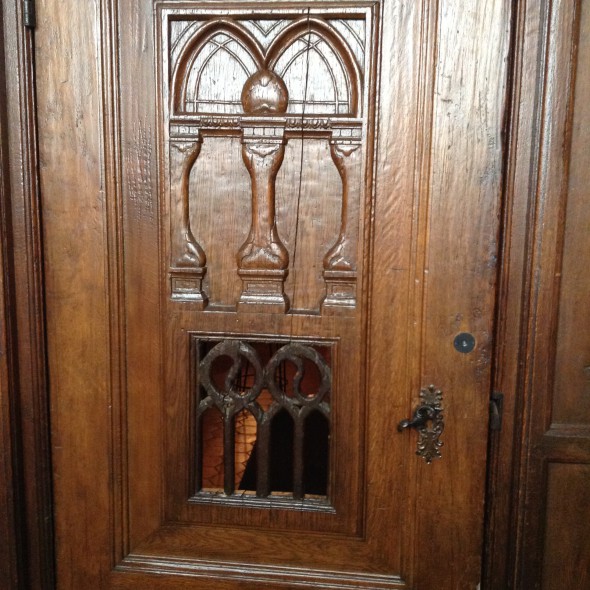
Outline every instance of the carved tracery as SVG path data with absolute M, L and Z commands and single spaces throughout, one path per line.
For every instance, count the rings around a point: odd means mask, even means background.
M 295 500 L 303 499 L 312 486 L 305 476 L 305 442 L 316 442 L 315 452 L 327 451 L 331 410 L 332 369 L 330 365 L 331 346 L 324 343 L 311 344 L 298 342 L 256 341 L 229 339 L 218 341 L 200 340 L 194 336 L 193 343 L 197 349 L 195 427 L 197 469 L 195 487 L 197 494 L 203 490 L 203 469 L 205 414 L 211 410 L 223 420 L 222 486 L 226 497 L 236 492 L 236 471 L 235 458 L 237 417 L 245 411 L 256 424 L 256 449 L 250 457 L 250 463 L 255 465 L 253 476 L 254 485 L 241 488 L 255 490 L 258 497 L 264 498 L 274 491 L 271 479 L 272 443 L 273 424 L 286 424 L 281 414 L 287 414 L 287 424 L 292 424 L 293 436 L 291 449 L 282 448 L 283 460 L 292 466 L 290 493 Z M 321 440 L 313 440 L 306 431 L 315 414 L 319 414 L 329 426 Z M 327 455 L 324 462 L 327 470 Z
M 324 277 L 327 292 L 321 309 L 332 312 L 355 307 L 363 156 L 363 76 L 366 36 L 363 20 L 338 19 L 330 20 L 308 15 L 303 17 L 268 20 L 223 17 L 198 24 L 187 19 L 184 29 L 175 20 L 173 54 L 168 73 L 170 86 L 169 123 L 169 162 L 171 211 L 172 297 L 206 303 L 207 298 L 203 291 L 203 280 L 206 270 L 206 255 L 191 227 L 189 216 L 189 177 L 203 142 L 210 135 L 241 136 L 242 157 L 251 179 L 252 216 L 248 238 L 236 254 L 238 274 L 243 282 L 240 309 L 286 312 L 290 306 L 283 289 L 289 266 L 289 254 L 278 233 L 275 206 L 275 182 L 290 136 L 309 141 L 319 139 L 330 141 L 332 157 L 342 180 L 341 221 L 338 239 L 324 254 Z

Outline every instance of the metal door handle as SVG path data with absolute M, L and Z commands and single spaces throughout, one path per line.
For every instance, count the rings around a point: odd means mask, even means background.
M 418 429 L 426 425 L 429 420 L 433 420 L 437 414 L 437 410 L 432 406 L 426 405 L 422 405 L 416 409 L 412 418 L 401 421 L 398 425 L 398 431 L 401 432 L 407 428 L 414 428 Z
M 424 459 L 429 465 L 433 459 L 441 458 L 440 448 L 443 444 L 440 437 L 444 429 L 444 422 L 442 402 L 442 391 L 431 384 L 428 388 L 423 388 L 420 393 L 421 404 L 414 412 L 412 418 L 403 420 L 399 423 L 397 428 L 399 432 L 412 428 L 417 429 L 419 434 L 416 454 Z

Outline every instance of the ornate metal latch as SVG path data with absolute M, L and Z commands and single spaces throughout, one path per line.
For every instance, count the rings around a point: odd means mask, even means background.
M 416 409 L 412 418 L 401 421 L 398 425 L 398 431 L 402 433 L 405 429 L 414 428 L 418 431 L 419 435 L 416 454 L 424 459 L 429 465 L 434 459 L 441 458 L 440 448 L 443 444 L 440 437 L 444 429 L 444 422 L 442 402 L 442 391 L 438 389 L 432 384 L 427 388 L 423 388 L 420 393 L 421 405 Z M 427 425 L 430 421 L 431 425 Z

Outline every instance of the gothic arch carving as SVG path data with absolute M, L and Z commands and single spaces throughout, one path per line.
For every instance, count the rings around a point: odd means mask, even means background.
M 250 55 L 258 71 L 263 69 L 265 60 L 262 48 L 252 36 L 248 30 L 235 21 L 227 19 L 220 19 L 207 24 L 200 28 L 194 36 L 185 46 L 174 71 L 172 82 L 172 103 L 174 112 L 178 113 L 186 110 L 187 93 L 191 70 L 202 49 L 220 34 L 224 34 L 236 42 Z M 247 77 L 256 72 L 252 70 Z
M 266 67 L 273 70 L 281 57 L 290 46 L 298 40 L 312 33 L 318 36 L 332 49 L 348 79 L 350 91 L 350 115 L 356 117 L 360 115 L 360 105 L 362 93 L 362 75 L 359 65 L 346 40 L 332 27 L 324 20 L 317 18 L 302 18 L 285 28 L 273 41 L 266 52 Z
M 359 116 L 362 91 L 362 74 L 358 63 L 349 45 L 339 32 L 324 20 L 317 18 L 303 18 L 294 22 L 280 32 L 272 42 L 265 53 L 259 43 L 246 28 L 237 21 L 226 19 L 216 20 L 201 27 L 190 41 L 186 43 L 175 67 L 172 82 L 172 104 L 175 113 L 186 112 L 187 98 L 191 70 L 203 49 L 219 35 L 225 35 L 240 45 L 249 54 L 257 70 L 269 69 L 274 70 L 281 57 L 286 53 L 293 44 L 309 35 L 314 35 L 331 49 L 347 79 L 349 113 L 339 113 L 354 116 Z M 332 78 L 337 97 L 337 85 L 335 81 L 333 67 L 320 50 L 316 52 L 325 63 L 327 70 Z M 253 74 L 238 58 L 234 56 L 243 67 L 248 77 Z

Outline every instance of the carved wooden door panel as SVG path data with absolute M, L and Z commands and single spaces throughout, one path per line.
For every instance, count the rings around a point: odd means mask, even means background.
M 220 2 L 109 0 L 68 7 L 40 0 L 36 37 L 42 191 L 52 418 L 58 588 L 201 588 L 476 589 L 480 575 L 491 343 L 501 179 L 501 131 L 507 34 L 507 2 L 400 1 Z M 407 430 L 396 428 L 420 406 Z

